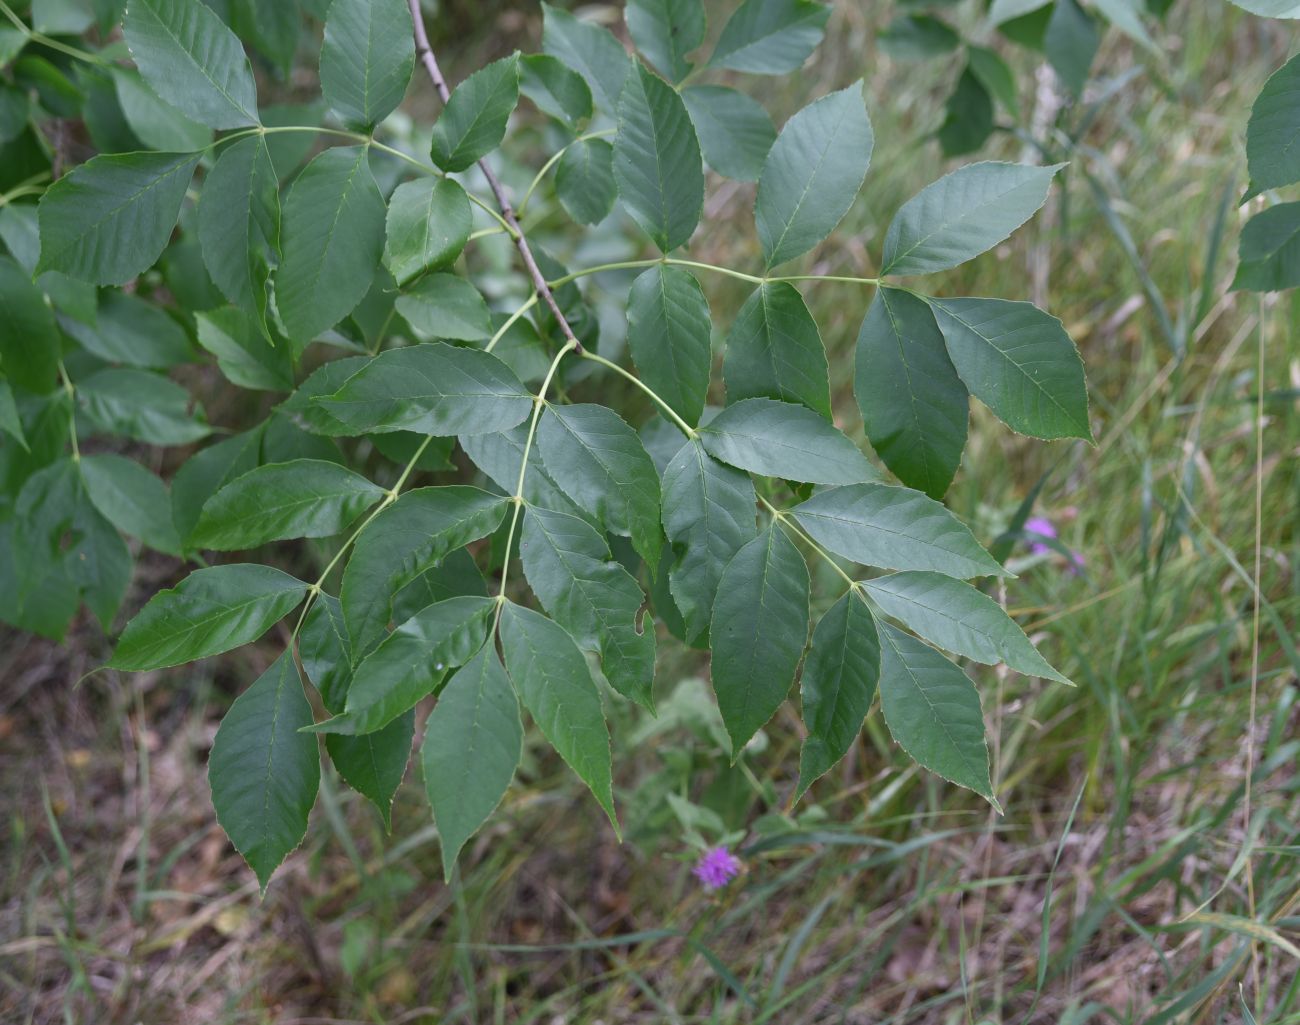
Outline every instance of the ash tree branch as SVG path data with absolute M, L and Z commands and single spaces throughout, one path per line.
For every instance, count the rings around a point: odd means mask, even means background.
M 478 166 L 495 197 L 504 219 L 509 228 L 536 291 L 553 313 L 567 342 L 579 355 L 584 351 L 538 265 L 503 186 L 485 158 L 478 160 Z M 419 0 L 407 0 L 412 15 L 417 53 L 427 73 L 444 104 L 450 99 L 451 92 L 442 74 L 435 55 L 432 50 L 424 23 Z

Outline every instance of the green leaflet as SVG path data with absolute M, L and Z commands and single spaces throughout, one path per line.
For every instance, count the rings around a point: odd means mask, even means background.
M 114 67 L 111 72 L 117 100 L 132 132 L 150 149 L 174 152 L 188 152 L 202 149 L 212 142 L 212 131 L 207 126 L 197 123 L 160 98 L 137 72 L 125 68 Z
M 732 746 L 733 764 L 756 732 L 771 718 L 788 694 L 808 636 L 810 579 L 802 555 L 774 522 L 766 530 L 742 547 L 728 564 L 720 580 L 710 628 L 711 676 L 721 715 Z
M 147 443 L 159 445 L 181 445 L 200 439 L 211 433 L 200 407 L 190 411 L 192 401 L 188 392 L 181 386 L 157 374 L 127 368 L 109 368 L 77 382 L 76 394 L 87 416 L 104 431 L 121 434 Z
M 800 752 L 798 794 L 802 795 L 812 783 L 837 763 L 847 752 L 858 735 L 875 695 L 881 662 L 880 643 L 874 619 L 864 602 L 850 590 L 826 612 L 816 626 L 801 677 L 802 717 L 808 731 Z
M 265 333 L 269 275 L 278 256 L 280 220 L 278 181 L 264 135 L 241 139 L 223 150 L 205 180 L 199 207 L 199 239 L 204 263 L 215 284 L 230 301 L 254 317 Z
M 1300 19 L 1300 4 L 1293 0 L 1231 0 L 1235 5 L 1249 12 L 1260 16 L 1284 19 Z
M 125 627 L 107 667 L 128 671 L 140 671 L 178 665 L 239 647 L 256 639 L 301 602 L 308 585 L 272 567 L 250 564 L 231 564 L 196 570 L 174 588 L 158 592 Z
M 66 174 L 43 194 L 39 209 L 41 247 L 37 273 L 53 269 L 99 285 L 121 285 L 151 267 L 162 252 L 177 221 L 182 202 L 200 154 L 138 153 L 97 156 Z
M 733 403 L 747 398 L 764 397 L 792 403 L 802 403 L 827 418 L 831 418 L 829 371 L 825 352 L 817 326 L 797 288 L 788 282 L 768 282 L 759 286 L 740 309 L 727 336 L 724 371 L 728 400 Z
M 199 519 L 203 503 L 223 485 L 241 474 L 253 469 L 258 463 L 260 447 L 264 432 L 263 425 L 252 430 L 227 438 L 192 455 L 177 472 L 172 482 L 172 517 L 183 543 Z
M 1015 118 L 1020 116 L 1018 89 L 1013 72 L 1007 63 L 993 50 L 978 46 L 968 45 L 967 50 L 969 69 L 991 95 Z
M 559 200 L 571 217 L 583 224 L 594 225 L 603 220 L 612 210 L 617 194 L 613 172 L 613 146 L 604 139 L 586 139 L 576 141 L 565 150 L 556 171 L 556 187 Z
M 983 146 L 992 134 L 995 126 L 993 98 L 979 77 L 975 75 L 968 64 L 960 76 L 945 105 L 945 118 L 935 134 L 945 157 L 953 157 L 974 152 Z
M 0 429 L 9 434 L 26 451 L 30 451 L 26 438 L 21 419 L 14 398 L 12 389 L 7 378 L 0 374 Z
M 414 734 L 414 710 L 409 710 L 378 731 L 357 736 L 335 733 L 325 734 L 325 746 L 331 760 L 345 781 L 370 801 L 380 813 L 386 827 L 391 833 L 391 807 L 394 796 L 403 779 L 410 756 Z
M 618 104 L 618 129 L 613 142 L 613 170 L 618 193 L 631 216 L 665 254 L 686 242 L 697 227 L 703 208 L 704 186 L 701 153 L 692 122 L 679 93 L 637 62 L 632 62 Z
M 1252 187 L 1256 190 L 1275 188 L 1300 181 L 1300 105 L 1296 102 L 1300 93 L 1300 55 L 1291 59 L 1270 77 L 1252 106 L 1246 137 L 1248 166 Z
M 869 165 L 875 136 L 862 97 L 863 82 L 859 81 L 845 89 L 828 95 L 800 110 L 786 123 L 767 155 L 759 181 L 755 212 L 758 233 L 768 269 L 805 253 L 825 239 L 848 211 L 859 191 Z
M 342 713 L 352 675 L 351 645 L 339 600 L 321 591 L 309 609 L 299 635 L 299 656 L 308 678 L 318 690 L 326 710 L 333 714 Z
M 881 664 L 879 687 L 883 715 L 893 738 L 915 762 L 956 784 L 977 792 L 1000 811 L 990 780 L 985 728 L 978 694 L 971 680 L 948 659 L 909 635 L 887 624 L 880 624 Z
M 551 745 L 591 790 L 618 833 L 619 829 L 613 803 L 611 754 L 608 731 L 599 694 L 583 654 L 564 628 L 537 612 L 507 601 L 501 608 L 500 634 L 506 669 L 521 700 Z
M 450 669 L 464 664 L 485 644 L 489 618 L 496 608 L 496 600 L 475 596 L 457 596 L 430 605 L 403 622 L 354 667 L 343 713 L 314 726 L 317 732 L 362 735 L 380 730 L 415 706 L 422 699 L 435 691 Z
M 97 313 L 91 325 L 67 318 L 63 329 L 89 352 L 107 361 L 141 368 L 162 369 L 186 362 L 193 358 L 193 350 L 185 331 L 179 323 L 162 310 L 139 296 L 115 291 L 107 291 L 100 298 Z
M 831 7 L 806 0 L 746 0 L 727 22 L 708 62 L 709 66 L 770 75 L 786 74 L 799 68 L 822 39 Z
M 927 303 L 910 293 L 880 286 L 858 334 L 855 364 L 855 393 L 869 441 L 884 463 L 904 484 L 941 500 L 959 467 L 967 435 L 969 396 L 947 353 L 944 338 Z
M 316 399 L 315 404 L 348 428 L 351 433 L 404 430 L 440 436 L 508 431 L 531 413 L 534 398 L 503 362 L 487 352 L 431 343 L 385 351 L 354 374 L 331 396 Z
M 698 282 L 690 272 L 680 267 L 661 265 L 645 270 L 633 283 L 628 302 L 628 344 L 643 381 L 692 426 L 698 423 L 707 399 L 712 361 L 710 312 L 707 301 Z
M 519 97 L 519 65 L 518 54 L 490 63 L 472 74 L 457 86 L 433 127 L 431 155 L 434 162 L 445 171 L 453 172 L 465 170 L 500 144 Z
M 489 311 L 481 293 L 468 281 L 449 273 L 437 273 L 424 276 L 396 299 L 396 311 L 421 335 L 435 339 L 475 341 L 488 339 L 492 333 Z
M 669 569 L 670 592 L 684 619 L 689 642 L 699 643 L 707 632 L 723 572 L 737 552 L 756 536 L 756 496 L 750 476 L 715 460 L 698 440 L 691 440 L 676 452 L 663 475 L 663 522 L 674 557 Z
M 861 585 L 886 614 L 897 619 L 920 636 L 945 649 L 986 664 L 1002 662 L 1017 671 L 1070 685 L 1070 681 L 1050 666 L 1038 652 L 1020 628 L 992 598 L 966 583 L 941 574 L 925 572 L 902 572 L 868 580 Z
M 422 178 L 399 186 L 389 199 L 383 262 L 400 286 L 425 271 L 451 265 L 464 248 L 472 227 L 470 204 L 463 188 L 453 179 Z
M 1046 6 L 1052 0 L 993 0 L 988 13 L 988 19 L 990 24 L 995 26 L 1007 21 L 1017 18 Z
M 349 314 L 366 295 L 381 257 L 386 213 L 384 203 L 369 167 L 367 147 L 331 148 L 316 156 L 294 181 L 284 205 L 282 261 L 274 279 L 277 308 L 288 332 L 295 341 L 308 342 Z
M 320 58 L 320 85 L 326 101 L 348 126 L 366 130 L 380 122 L 402 102 L 414 67 L 415 48 L 410 10 L 405 0 L 332 0 L 326 19 Z
M 458 441 L 473 463 L 503 491 L 513 494 L 518 484 L 520 467 L 528 433 L 528 424 L 522 423 L 510 431 L 461 436 Z M 538 448 L 535 444 L 530 453 L 522 492 L 525 505 L 569 513 L 594 524 L 595 520 L 591 511 L 580 506 L 567 496 L 550 474 Z
M 495 809 L 508 788 L 522 753 L 522 729 L 516 695 L 492 644 L 485 644 L 474 658 L 451 677 L 430 714 L 420 752 L 425 785 L 441 841 L 445 880 L 449 881 L 460 849 Z
M 994 247 L 1027 221 L 1044 204 L 1053 176 L 1063 165 L 1040 167 L 988 161 L 967 165 L 929 185 L 901 207 L 888 228 L 880 274 L 921 274 L 952 268 Z
M 1232 287 L 1251 291 L 1278 291 L 1300 286 L 1300 201 L 1275 205 L 1261 212 L 1249 220 L 1242 231 L 1239 244 L 1239 263 Z
M 544 460 L 556 483 L 576 504 L 591 512 L 606 531 L 630 537 L 634 547 L 652 569 L 657 565 L 662 544 L 659 476 L 638 435 L 610 408 L 593 404 L 549 405 L 538 423 L 537 442 Z
M 543 2 L 543 48 L 545 53 L 556 57 L 569 67 L 579 72 L 591 87 L 595 100 L 609 114 L 615 111 L 630 65 L 628 56 L 622 45 L 606 28 L 577 18 L 568 12 Z
M 254 871 L 264 892 L 276 868 L 305 836 L 321 773 L 316 738 L 298 732 L 300 727 L 311 723 L 311 708 L 304 695 L 291 651 L 286 650 L 233 704 L 219 726 L 209 758 L 208 775 L 216 817 L 237 850 Z
M 526 510 L 519 550 L 528 583 L 547 612 L 567 630 L 580 647 L 599 654 L 604 675 L 618 692 L 653 711 L 652 686 L 655 668 L 655 637 L 652 623 L 639 624 L 639 613 L 646 599 L 637 582 L 621 565 L 611 560 L 607 541 L 587 522 L 573 515 L 533 507 Z
M 765 398 L 752 398 L 730 405 L 698 431 L 703 446 L 715 458 L 740 468 L 764 475 L 820 484 L 847 484 L 876 479 L 878 475 L 855 445 L 823 417 L 804 406 Z
M 274 391 L 289 391 L 293 389 L 294 375 L 293 359 L 290 347 L 282 341 L 274 345 L 263 332 L 263 326 L 241 308 L 223 307 L 195 315 L 199 345 L 216 357 L 219 369 L 230 382 L 244 388 Z
M 940 56 L 953 51 L 961 44 L 960 36 L 942 20 L 930 15 L 899 15 L 879 34 L 878 45 L 895 60 L 917 60 Z
M 766 157 L 776 139 L 776 132 L 770 117 L 762 106 L 745 94 L 725 86 L 689 86 L 680 92 L 694 125 L 704 158 L 711 168 L 723 176 L 743 181 L 757 181 L 762 171 Z
M 132 56 L 146 81 L 166 102 L 201 123 L 217 129 L 232 129 L 258 124 L 256 90 L 251 67 L 238 39 L 209 7 L 191 0 L 131 0 L 124 24 L 124 34 Z
M 180 555 L 181 543 L 171 517 L 171 500 L 166 486 L 158 476 L 133 460 L 114 454 L 83 455 L 79 465 L 90 501 L 108 521 L 124 533 L 137 538 L 156 550 L 175 555 Z
M 1060 78 L 1076 96 L 1081 96 L 1087 83 L 1091 67 L 1100 44 L 1101 34 L 1096 20 L 1074 0 L 1055 0 L 1047 26 L 1044 39 L 1044 48 L 1049 62 Z
M 348 435 L 351 429 L 326 411 L 316 399 L 332 396 L 350 378 L 371 362 L 371 356 L 346 356 L 321 365 L 308 376 L 277 409 L 302 430 L 331 437 Z
M 629 33 L 636 46 L 657 69 L 672 82 L 679 82 L 693 67 L 684 57 L 703 42 L 706 25 L 705 11 L 701 0 L 628 0 L 624 14 Z
M 508 503 L 506 499 L 465 485 L 416 489 L 407 493 L 378 515 L 357 539 L 343 577 L 340 597 L 353 648 L 352 659 L 361 659 L 383 638 L 391 611 L 394 593 L 457 549 L 494 531 L 503 519 Z
M 403 622 L 430 605 L 452 597 L 465 596 L 487 597 L 487 583 L 468 549 L 461 548 L 452 552 L 440 563 L 422 573 L 396 593 L 393 599 L 393 617 L 395 622 Z
M 593 99 L 591 90 L 584 78 L 556 57 L 546 54 L 533 54 L 520 57 L 520 91 L 544 112 L 574 127 L 593 115 Z
M 127 547 L 111 524 L 101 515 L 89 499 L 76 463 L 70 458 L 59 458 L 30 476 L 23 485 L 14 508 L 12 541 L 5 539 L 2 545 L 13 567 L 12 587 L 0 600 L 10 623 L 59 639 L 83 599 L 103 628 L 109 629 L 131 578 L 132 561 Z
M 967 527 L 939 503 L 912 489 L 876 483 L 863 483 L 821 491 L 794 509 L 792 515 L 814 540 L 835 553 L 865 566 L 931 570 L 958 578 L 981 576 L 1012 576 L 981 547 Z
M 39 394 L 49 393 L 57 386 L 61 341 L 53 313 L 40 290 L 20 265 L 9 256 L 0 256 L 0 364 L 8 378 L 26 390 Z
M 219 550 L 250 549 L 271 541 L 303 537 L 328 537 L 338 533 L 383 497 L 386 491 L 355 472 L 335 463 L 313 459 L 301 459 L 261 466 L 228 483 L 205 504 L 199 522 L 189 538 L 191 546 Z
M 967 388 L 1009 426 L 1022 433 L 1045 439 L 1072 437 L 1092 441 L 1086 386 L 1081 357 L 1060 321 L 1027 302 L 979 298 L 929 299 L 951 360 Z

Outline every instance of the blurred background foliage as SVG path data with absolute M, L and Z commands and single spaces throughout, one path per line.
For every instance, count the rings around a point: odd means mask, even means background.
M 105 659 L 107 640 L 84 613 L 60 645 L 0 632 L 0 1018 L 17 1022 L 1088 1022 L 1300 1022 L 1300 749 L 1295 625 L 1300 617 L 1297 296 L 1228 293 L 1245 184 L 1244 126 L 1253 96 L 1297 43 L 1293 27 L 1251 17 L 1217 0 L 1185 0 L 1148 25 L 1154 48 L 1107 31 L 1080 98 L 1048 70 L 1041 52 L 987 32 L 980 3 L 931 4 L 963 38 L 999 52 L 1013 71 L 1018 119 L 1000 102 L 981 156 L 1072 161 L 1043 214 L 996 251 L 945 276 L 944 293 L 1034 299 L 1063 317 L 1087 364 L 1099 445 L 1029 443 L 975 409 L 969 451 L 947 503 L 988 542 L 998 538 L 1028 500 L 1060 537 L 1043 551 L 1016 540 L 1004 601 L 1077 690 L 972 665 L 994 736 L 994 781 L 1007 814 L 905 764 L 873 715 L 857 748 L 793 808 L 800 725 L 787 707 L 732 768 L 698 655 L 675 645 L 661 649 L 659 717 L 612 706 L 624 845 L 560 762 L 533 745 L 502 810 L 467 850 L 453 886 L 442 885 L 436 837 L 417 782 L 399 790 L 391 836 L 365 801 L 326 775 L 316 824 L 264 900 L 212 818 L 203 766 L 220 711 L 273 656 L 284 638 L 192 671 L 81 678 Z M 948 169 L 942 134 L 966 62 L 952 47 L 918 60 L 904 38 L 924 4 L 836 3 L 825 42 L 801 73 L 748 84 L 779 122 L 808 100 L 863 76 L 879 146 L 862 198 L 821 255 L 823 273 L 871 275 L 887 219 L 906 198 Z M 431 31 L 452 80 L 515 48 L 537 50 L 541 13 L 531 1 L 454 0 L 429 9 Z M 851 384 L 852 346 L 870 295 L 821 282 L 806 293 L 829 349 L 839 424 L 859 428 Z M 746 215 L 754 187 L 713 178 L 695 256 L 746 271 L 760 263 Z M 529 202 L 527 230 L 569 265 L 582 266 L 640 255 L 627 223 L 614 216 L 572 248 L 549 184 Z M 292 105 L 314 95 L 315 39 L 305 33 L 257 68 L 263 94 Z M 556 144 L 541 120 L 518 117 L 502 174 L 518 196 Z M 745 871 L 713 896 L 688 872 L 701 843 L 731 842 Z M 605 353 L 617 349 L 628 277 L 610 274 L 592 282 Z M 506 243 L 475 249 L 479 282 L 492 300 L 519 294 Z M 153 553 L 141 561 L 128 607 L 177 576 L 178 563 Z M 396 122 L 422 138 L 438 107 L 419 78 Z M 213 423 L 241 422 L 247 412 L 221 404 L 248 398 L 214 379 L 204 393 Z M 725 325 L 744 298 L 742 284 L 710 276 L 709 301 Z M 621 32 L 618 7 L 594 5 L 583 10 Z M 87 145 L 71 129 L 55 148 L 76 160 Z M 732 5 L 710 2 L 713 32 Z

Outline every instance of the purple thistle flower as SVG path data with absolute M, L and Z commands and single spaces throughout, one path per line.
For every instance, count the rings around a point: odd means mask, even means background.
M 692 872 L 708 890 L 717 890 L 724 886 L 740 872 L 741 863 L 724 845 L 709 850 L 700 857 Z

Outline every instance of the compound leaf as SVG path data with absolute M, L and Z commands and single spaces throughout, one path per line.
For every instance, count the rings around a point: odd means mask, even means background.
M 797 70 L 821 41 L 831 7 L 806 0 L 746 0 L 727 22 L 708 62 L 709 66 L 761 74 L 780 75 Z

